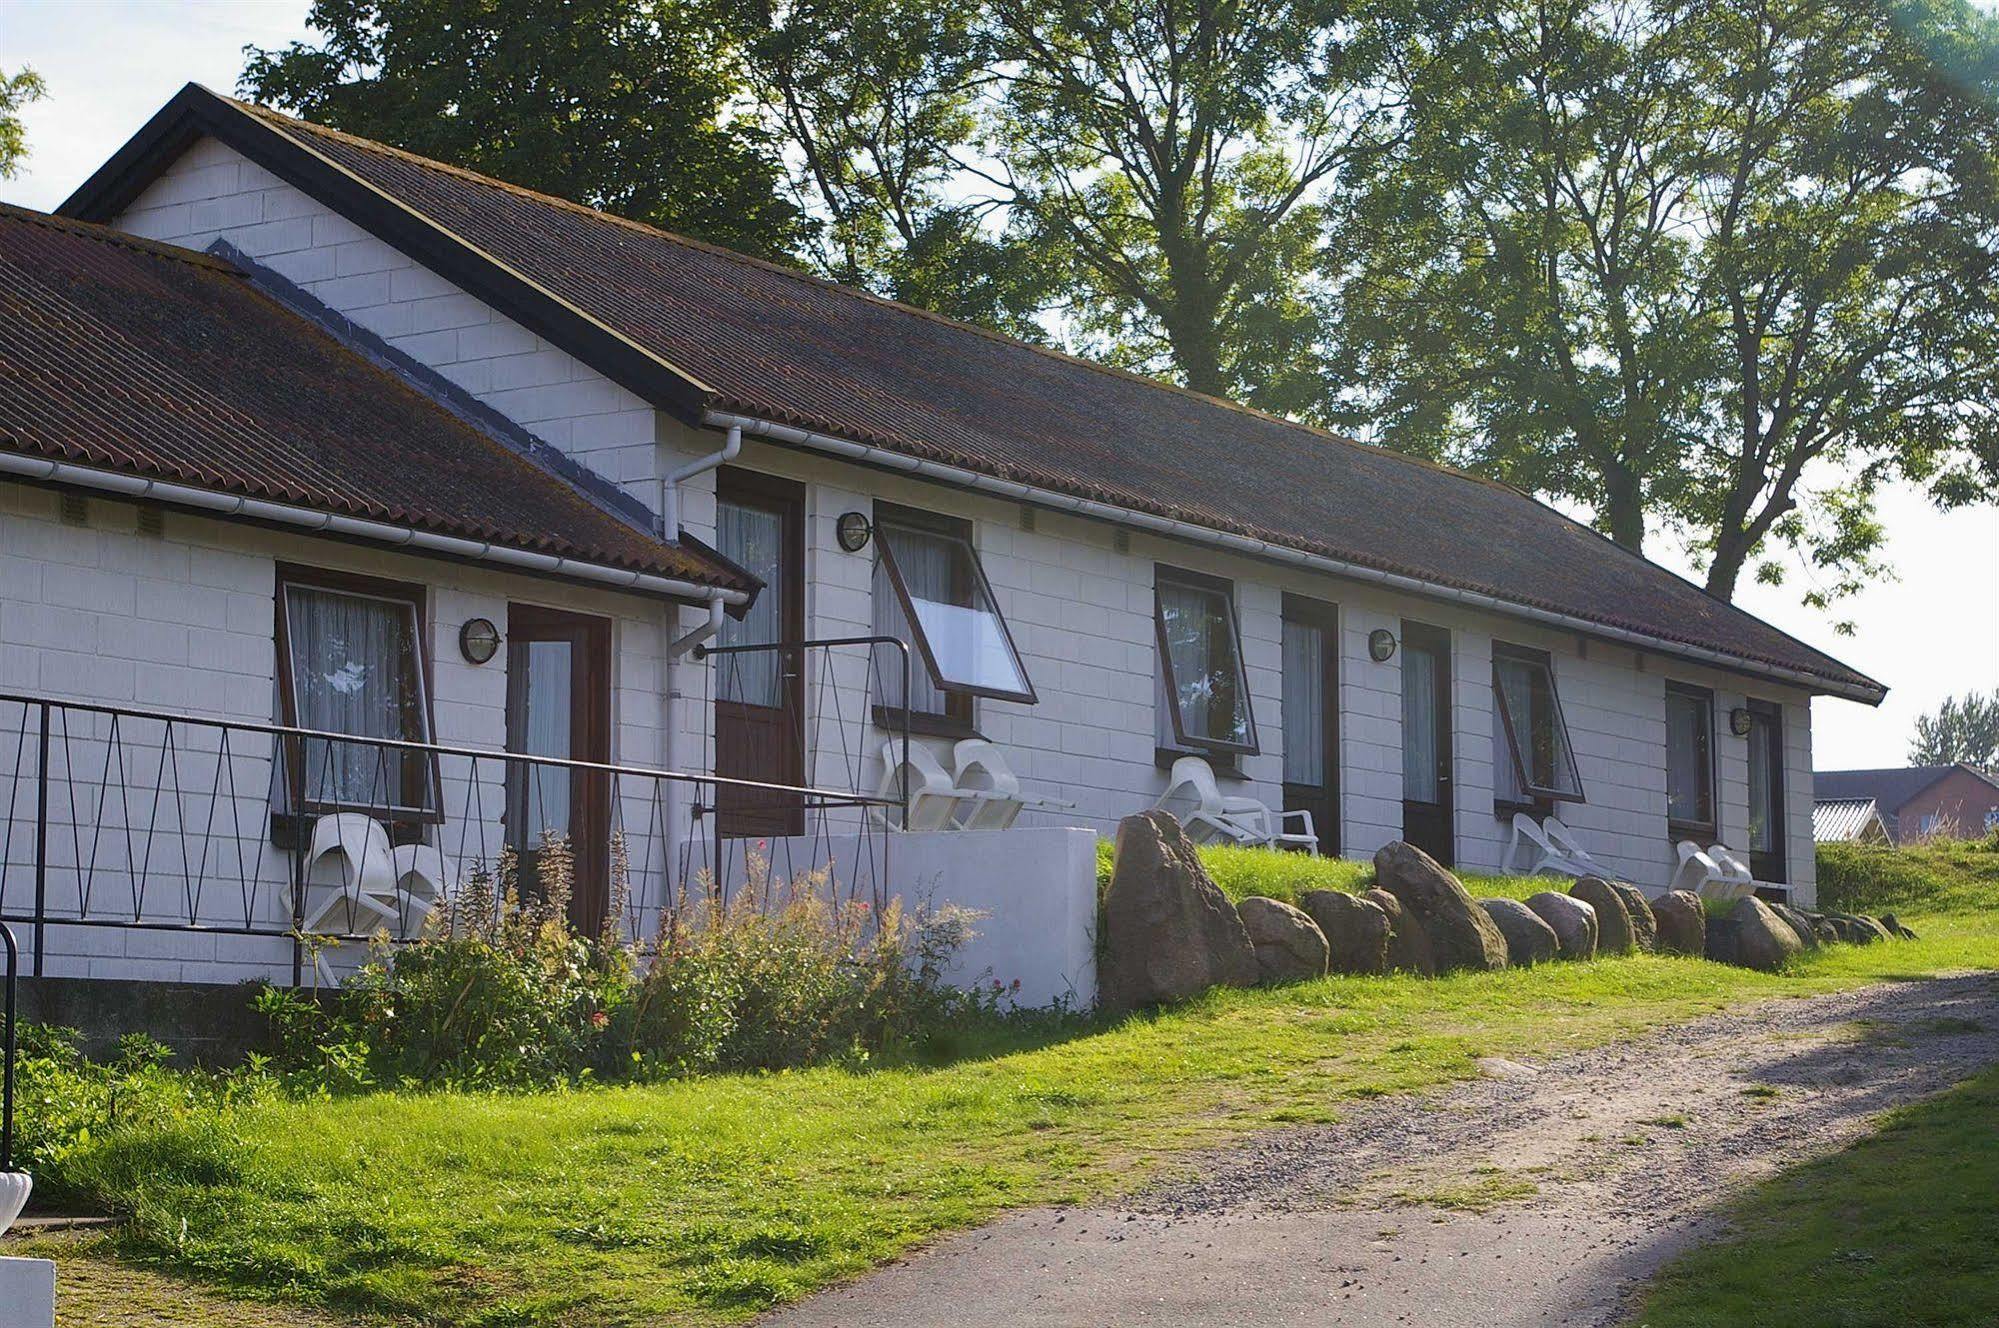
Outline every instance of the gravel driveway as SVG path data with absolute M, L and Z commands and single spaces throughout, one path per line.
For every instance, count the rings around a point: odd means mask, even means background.
M 1846 1144 L 1881 1110 L 1940 1091 L 1999 1058 L 1999 979 L 1985 974 L 1891 984 L 1823 997 L 1769 1003 L 1743 1014 L 1709 1018 L 1535 1067 L 1488 1061 L 1484 1078 L 1428 1099 L 1387 1099 L 1350 1110 L 1338 1126 L 1273 1133 L 1210 1159 L 1198 1178 L 1142 1196 L 1125 1209 L 1029 1210 L 953 1238 L 854 1284 L 830 1290 L 765 1320 L 771 1328 L 879 1325 L 1295 1324 L 1476 1326 L 1616 1323 L 1633 1288 L 1678 1251 L 1716 1230 L 1715 1205 L 1733 1187 Z

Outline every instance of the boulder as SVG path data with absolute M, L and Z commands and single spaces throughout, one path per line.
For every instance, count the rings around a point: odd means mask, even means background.
M 1407 912 L 1397 898 L 1385 890 L 1376 888 L 1366 891 L 1362 897 L 1380 909 L 1388 920 L 1390 928 L 1386 953 L 1386 970 L 1432 975 L 1437 971 L 1429 940 L 1419 921 Z
M 1596 910 L 1598 925 L 1597 951 L 1604 955 L 1630 954 L 1636 946 L 1631 916 L 1622 895 L 1602 878 L 1590 876 L 1578 879 L 1568 893 L 1591 905 Z
M 1812 930 L 1815 939 L 1820 946 L 1837 943 L 1841 939 L 1839 933 L 1825 914 L 1807 909 L 1793 909 L 1794 914 Z
M 1389 917 L 1377 903 L 1342 891 L 1313 889 L 1300 896 L 1299 906 L 1320 929 L 1329 949 L 1329 971 L 1344 974 L 1381 974 L 1387 969 L 1390 928 Z
M 1262 984 L 1275 985 L 1325 976 L 1328 968 L 1329 950 L 1327 940 L 1311 917 L 1296 907 L 1271 898 L 1254 896 L 1243 899 L 1236 907 L 1253 948 Z
M 1768 906 L 1776 915 L 1796 932 L 1804 949 L 1810 950 L 1819 948 L 1822 943 L 1819 933 L 1812 921 L 1801 912 L 1781 903 L 1769 902 Z
M 1650 902 L 1656 929 L 1656 945 L 1659 952 L 1699 957 L 1705 954 L 1706 917 L 1704 907 L 1698 896 L 1691 891 L 1677 890 L 1669 892 Z
M 1737 901 L 1726 914 L 1710 920 L 1707 932 L 1707 957 L 1716 961 L 1767 971 L 1774 971 L 1782 967 L 1803 948 L 1793 929 L 1780 918 L 1760 899 L 1748 897 Z
M 1478 901 L 1505 939 L 1510 965 L 1523 966 L 1554 960 L 1560 952 L 1559 940 L 1551 927 L 1521 901 L 1509 898 L 1485 898 Z
M 1107 1010 L 1118 1012 L 1189 998 L 1217 985 L 1252 986 L 1260 976 L 1256 955 L 1238 912 L 1207 875 L 1178 820 L 1163 812 L 1150 811 L 1122 819 L 1116 836 L 1112 877 L 1103 904 L 1104 948 L 1099 967 L 1100 1001 Z
M 1496 969 L 1506 967 L 1508 960 L 1505 938 L 1484 910 L 1475 903 L 1457 878 L 1417 847 L 1395 840 L 1376 852 L 1374 862 L 1377 879 L 1382 889 L 1395 896 L 1426 934 L 1438 972 L 1459 969 Z
M 1880 915 L 1879 921 L 1891 934 L 1901 939 L 1910 940 L 1918 939 L 1916 934 L 1900 922 L 1896 915 L 1892 913 Z
M 1526 907 L 1550 927 L 1558 941 L 1560 958 L 1583 960 L 1594 958 L 1597 950 L 1599 925 L 1595 909 L 1586 901 L 1569 895 L 1552 892 L 1541 892 L 1526 900 Z
M 1827 920 L 1839 935 L 1840 939 L 1849 943 L 1866 945 L 1891 938 L 1891 933 L 1878 921 L 1865 915 L 1832 912 L 1825 915 Z
M 1653 908 L 1643 891 L 1633 885 L 1615 881 L 1606 881 L 1611 890 L 1615 892 L 1624 904 L 1631 927 L 1634 947 L 1640 952 L 1651 953 L 1657 950 L 1657 927 Z

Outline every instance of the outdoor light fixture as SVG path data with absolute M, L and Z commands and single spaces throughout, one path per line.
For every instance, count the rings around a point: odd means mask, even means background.
M 480 617 L 466 621 L 461 628 L 459 639 L 461 653 L 468 662 L 482 666 L 495 656 L 501 642 L 501 636 L 493 622 L 486 618 Z
M 1377 628 L 1370 633 L 1368 640 L 1370 658 L 1377 662 L 1386 662 L 1394 655 L 1397 645 L 1397 640 L 1393 633 L 1385 628 Z
M 867 545 L 872 534 L 871 525 L 867 516 L 860 511 L 849 511 L 838 516 L 836 524 L 837 541 L 842 549 L 851 553 L 857 553 Z
M 1744 707 L 1734 707 L 1729 714 L 1729 727 L 1732 734 L 1739 737 L 1747 737 L 1751 731 L 1752 725 L 1752 717 L 1750 711 Z

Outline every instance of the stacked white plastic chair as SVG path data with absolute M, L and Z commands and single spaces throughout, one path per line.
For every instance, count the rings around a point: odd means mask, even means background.
M 936 755 L 922 743 L 910 742 L 906 762 L 900 740 L 890 739 L 883 746 L 884 775 L 879 795 L 892 800 L 908 796 L 908 810 L 902 828 L 913 831 L 1002 830 L 1011 827 L 1023 810 L 1073 810 L 1075 803 L 1062 800 L 1026 796 L 1000 749 L 985 739 L 967 739 L 956 743 L 952 751 L 953 771 L 947 771 Z
M 1577 877 L 1594 876 L 1606 879 L 1618 879 L 1585 850 L 1570 829 L 1556 817 L 1549 816 L 1538 822 L 1527 813 L 1515 813 L 1512 823 L 1512 835 L 1504 860 L 1508 871 L 1530 876 L 1561 875 Z
M 1692 891 L 1704 898 L 1726 901 L 1742 898 L 1755 893 L 1756 883 L 1749 866 L 1726 846 L 1717 843 L 1703 850 L 1697 842 L 1688 840 L 1676 844 L 1679 865 L 1671 885 L 1671 889 Z
M 436 905 L 450 877 L 448 860 L 438 848 L 421 843 L 392 847 L 386 827 L 371 817 L 346 811 L 317 818 L 308 844 L 302 931 L 333 935 L 371 935 L 383 929 L 400 936 L 413 935 Z
M 1302 809 L 1275 812 L 1264 802 L 1247 796 L 1223 796 L 1210 763 L 1196 755 L 1177 758 L 1170 770 L 1168 787 L 1155 804 L 1156 809 L 1174 811 L 1193 841 L 1229 843 L 1250 847 L 1295 847 L 1317 852 L 1318 838 L 1310 811 Z M 1192 801 L 1191 810 L 1175 811 L 1185 801 Z

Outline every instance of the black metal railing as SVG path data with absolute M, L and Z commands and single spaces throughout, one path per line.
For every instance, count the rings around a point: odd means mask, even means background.
M 911 737 L 907 711 L 885 708 L 884 698 L 909 695 L 912 664 L 908 644 L 890 635 L 860 635 L 789 642 L 696 645 L 692 657 L 711 666 L 701 674 L 709 689 L 699 700 L 710 719 L 702 767 L 748 783 L 717 782 L 715 804 L 699 809 L 720 830 L 704 839 L 714 857 L 708 868 L 711 879 L 728 883 L 755 871 L 789 880 L 806 864 L 845 861 L 849 879 L 862 878 L 877 864 L 886 877 L 891 831 L 906 821 L 908 791 L 891 782 L 893 772 L 908 767 Z M 868 799 L 846 815 L 807 817 L 786 784 L 844 788 Z M 874 740 L 886 733 L 887 755 Z M 901 690 L 891 693 L 885 682 L 898 681 Z
M 272 968 L 288 962 L 294 983 L 323 940 L 407 939 L 468 888 L 564 892 L 572 921 L 593 931 L 610 926 L 642 944 L 698 889 L 728 895 L 751 865 L 750 827 L 727 825 L 730 809 L 776 804 L 786 808 L 788 833 L 766 847 L 766 870 L 823 871 L 835 890 L 887 896 L 887 831 L 901 800 L 868 790 L 863 762 L 838 784 L 747 778 L 714 769 L 685 772 L 381 738 L 0 693 L 0 919 L 31 929 L 32 971 L 144 976 L 206 965 Z M 201 942 L 132 941 L 137 932 L 201 933 Z M 843 770 L 811 747 L 803 770 Z

